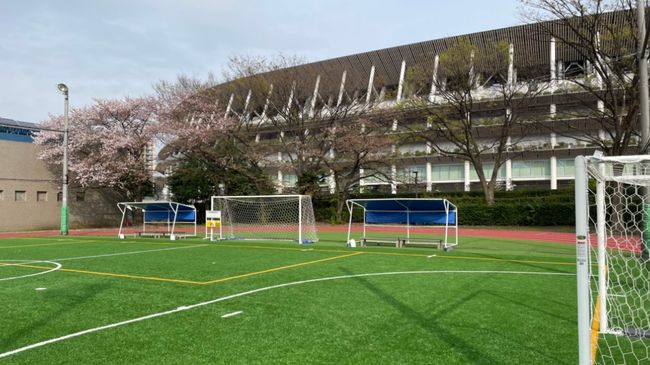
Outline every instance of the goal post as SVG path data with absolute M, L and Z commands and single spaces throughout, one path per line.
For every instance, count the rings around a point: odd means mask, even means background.
M 221 211 L 221 239 L 266 240 L 272 240 L 295 241 L 301 243 L 316 243 L 318 239 L 311 196 L 307 195 L 259 195 L 255 196 L 213 196 L 211 200 L 211 210 Z
M 650 201 L 648 197 L 650 190 L 650 154 L 641 156 L 591 157 L 578 156 L 575 161 L 576 247 L 577 272 L 579 364 L 583 365 L 612 363 L 621 364 L 650 363 L 650 262 L 648 258 L 648 246 L 650 242 Z

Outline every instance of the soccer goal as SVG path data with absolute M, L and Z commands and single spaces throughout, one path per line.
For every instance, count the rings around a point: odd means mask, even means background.
M 211 211 L 221 211 L 221 239 L 274 240 L 295 241 L 301 243 L 314 243 L 318 241 L 311 195 L 262 195 L 258 196 L 212 196 Z
M 577 157 L 575 161 L 576 187 L 576 225 L 578 300 L 579 361 L 580 365 L 595 364 L 633 364 L 650 363 L 650 262 L 648 258 L 650 243 L 650 155 L 639 156 L 595 157 Z
M 387 198 L 383 199 L 350 199 L 346 201 L 349 213 L 348 244 L 355 245 L 358 240 L 360 245 L 365 245 L 370 243 L 379 244 L 390 244 L 396 247 L 413 246 L 435 246 L 447 250 L 454 246 L 458 245 L 458 214 L 457 207 L 446 199 L 424 198 Z M 357 240 L 353 238 L 353 218 L 356 213 L 361 208 L 363 220 L 360 235 Z

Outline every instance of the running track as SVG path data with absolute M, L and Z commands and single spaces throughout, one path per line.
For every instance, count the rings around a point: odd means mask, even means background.
M 465 228 L 459 227 L 459 235 L 467 237 L 483 237 L 538 241 L 568 244 L 575 244 L 575 233 L 554 232 L 531 230 L 505 230 L 474 228 Z M 640 239 L 637 237 L 629 237 L 616 240 L 612 237 L 608 237 L 607 248 L 636 252 L 640 252 Z M 0 238 L 10 238 L 44 236 L 59 236 L 59 231 L 54 230 L 50 231 L 12 232 L 0 232 Z M 70 236 L 83 236 L 108 235 L 117 236 L 118 232 L 118 228 L 106 228 L 102 229 L 94 229 L 70 230 Z M 347 232 L 347 226 L 343 225 L 318 225 L 317 230 L 323 232 Z M 412 228 L 411 233 L 439 233 L 443 231 L 438 228 L 433 229 L 429 228 Z M 387 233 L 404 231 L 402 229 L 384 227 L 380 229 Z M 596 237 L 592 235 L 591 240 L 592 245 L 596 245 L 597 241 Z M 355 226 L 352 230 L 357 231 L 361 230 L 361 226 Z M 125 233 L 135 233 L 136 229 L 131 232 L 125 229 Z M 199 236 L 203 231 L 199 230 Z

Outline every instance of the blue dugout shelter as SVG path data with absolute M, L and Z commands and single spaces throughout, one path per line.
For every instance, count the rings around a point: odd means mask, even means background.
M 117 204 L 118 208 L 122 214 L 122 218 L 118 234 L 120 239 L 124 238 L 123 230 L 127 216 L 127 211 L 141 211 L 143 219 L 142 224 L 142 231 L 135 234 L 142 236 L 169 236 L 171 240 L 182 237 L 192 236 L 196 236 L 197 232 L 197 216 L 195 206 L 168 201 L 148 201 L 146 202 L 121 202 Z
M 352 237 L 352 219 L 355 208 L 363 210 L 363 235 L 361 239 L 362 245 L 368 242 L 383 243 L 395 243 L 397 248 L 405 245 L 428 244 L 441 244 L 445 249 L 458 244 L 458 214 L 457 207 L 446 199 L 430 198 L 388 198 L 384 199 L 350 199 L 346 201 L 350 216 L 348 232 L 348 243 Z M 441 232 L 436 236 L 425 233 L 416 238 L 412 236 L 413 231 L 433 232 L 433 230 L 423 230 L 420 228 L 438 228 Z

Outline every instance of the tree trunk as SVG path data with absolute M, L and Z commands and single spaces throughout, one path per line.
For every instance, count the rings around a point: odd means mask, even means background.
M 342 212 L 345 206 L 346 206 L 345 202 L 346 202 L 347 195 L 342 193 L 338 193 L 337 196 L 336 217 L 336 223 L 341 223 L 342 221 Z
M 494 181 L 491 181 L 484 185 L 485 187 L 484 192 L 486 204 L 489 206 L 493 206 L 495 202 L 495 185 L 496 185 Z

